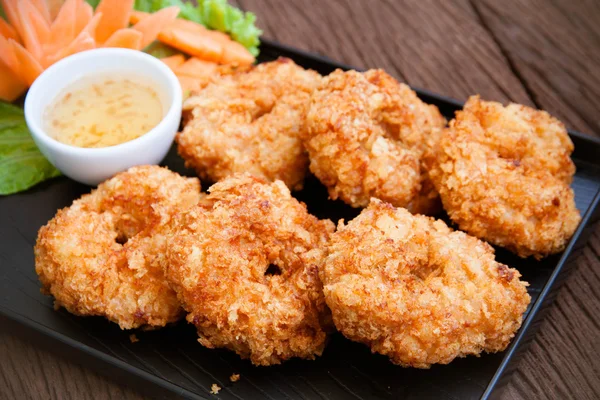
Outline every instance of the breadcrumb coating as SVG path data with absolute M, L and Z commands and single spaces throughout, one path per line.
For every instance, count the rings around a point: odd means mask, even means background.
M 440 209 L 438 196 L 428 177 L 422 157 L 433 146 L 446 122 L 436 107 L 423 103 L 408 86 L 398 82 L 382 70 L 370 70 L 364 73 L 337 70 L 323 79 L 318 89 L 313 93 L 307 118 L 305 145 L 310 157 L 310 169 L 328 189 L 330 198 L 340 199 L 354 207 L 365 207 L 372 196 L 419 213 L 432 214 Z
M 161 230 L 171 217 L 197 203 L 199 199 L 200 185 L 197 178 L 185 178 L 164 168 L 156 166 L 142 166 L 132 168 L 99 185 L 97 189 L 75 201 L 70 207 L 60 210 L 51 221 L 40 229 L 34 251 L 36 270 L 45 292 L 54 296 L 56 305 L 63 307 L 73 314 L 85 316 L 103 316 L 120 325 L 121 329 L 144 328 L 157 328 L 178 320 L 183 313 L 175 293 L 168 287 L 160 264 L 164 256 L 166 242 Z
M 221 78 L 214 81 L 201 91 L 186 100 L 183 107 L 185 127 L 176 137 L 179 154 L 186 160 L 186 166 L 194 168 L 202 179 L 216 182 L 233 174 L 247 172 L 271 181 L 280 179 L 293 190 L 301 190 L 309 161 L 299 136 L 305 129 L 305 114 L 310 95 L 320 80 L 320 75 L 313 71 L 303 69 L 289 59 L 281 58 L 276 61 L 261 64 L 247 72 Z
M 570 158 L 573 145 L 563 124 L 545 112 L 516 104 L 511 104 L 505 107 L 500 103 L 483 101 L 477 96 L 472 96 L 444 133 L 432 157 L 430 176 L 440 194 L 444 208 L 460 229 L 496 245 L 504 247 L 522 257 L 532 256 L 538 259 L 563 250 L 580 222 L 580 215 L 575 205 L 574 192 L 569 186 L 576 168 Z
M 209 348 L 228 348 L 257 365 L 273 365 L 293 357 L 313 359 L 322 353 L 331 323 L 330 316 L 325 304 L 317 267 L 324 254 L 324 248 L 334 227 L 331 221 L 318 219 L 307 212 L 305 205 L 292 198 L 289 190 L 281 180 L 269 183 L 261 178 L 244 175 L 236 175 L 218 182 L 209 189 L 210 194 L 198 205 L 172 223 L 172 235 L 167 253 L 166 275 L 188 314 L 187 320 L 197 327 L 200 343 Z
M 526 290 L 527 283 L 519 280 L 520 272 L 495 261 L 493 247 L 460 231 L 453 231 L 442 221 L 419 215 L 411 215 L 407 210 L 373 199 L 368 207 L 356 218 L 345 225 L 341 222 L 331 240 L 321 273 L 326 301 L 331 310 L 335 327 L 348 338 L 366 344 L 375 352 L 388 356 L 393 363 L 406 367 L 428 368 L 433 364 L 447 364 L 457 357 L 504 350 L 519 327 L 530 300 Z

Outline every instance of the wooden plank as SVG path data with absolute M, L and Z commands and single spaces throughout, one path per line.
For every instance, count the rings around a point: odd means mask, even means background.
M 505 1 L 486 0 L 473 1 L 473 5 L 488 30 L 500 47 L 536 105 L 558 117 L 571 127 L 592 134 L 600 135 L 600 65 L 600 2 L 581 0 L 576 1 L 562 0 L 511 0 Z
M 433 1 L 377 1 L 340 0 L 320 2 L 317 8 L 311 0 L 301 0 L 284 3 L 276 0 L 239 0 L 239 4 L 245 9 L 255 11 L 265 32 L 265 36 L 296 47 L 316 52 L 351 65 L 366 68 L 381 68 L 412 85 L 464 100 L 471 94 L 479 93 L 485 98 L 503 101 L 511 100 L 527 104 L 532 104 L 525 90 L 513 73 L 493 39 L 481 25 L 478 17 L 467 0 L 447 2 Z
M 0 399 L 17 399 L 26 398 L 32 400 L 65 399 L 114 400 L 120 399 L 135 400 L 141 400 L 143 397 L 129 389 L 112 382 L 97 374 L 70 361 L 64 360 L 56 355 L 40 349 L 33 343 L 29 343 L 11 334 L 0 331 L 0 386 Z

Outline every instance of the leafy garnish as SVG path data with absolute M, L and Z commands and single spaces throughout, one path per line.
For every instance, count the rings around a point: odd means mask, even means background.
M 27 189 L 38 183 L 53 177 L 59 176 L 60 172 L 44 157 L 35 144 L 26 125 L 23 109 L 7 103 L 0 102 L 0 195 L 6 195 L 19 192 Z
M 198 0 L 198 5 L 196 6 L 191 3 L 180 0 L 135 0 L 134 7 L 137 11 L 151 12 L 155 12 L 165 7 L 172 6 L 178 6 L 180 9 L 179 17 L 199 23 L 210 29 L 221 31 L 229 34 L 233 40 L 237 41 L 249 50 L 254 56 L 258 55 L 259 37 L 263 32 L 255 26 L 256 16 L 250 12 L 244 12 L 228 4 L 226 0 Z

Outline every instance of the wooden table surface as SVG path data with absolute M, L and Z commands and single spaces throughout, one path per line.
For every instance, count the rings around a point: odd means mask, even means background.
M 544 109 L 563 120 L 568 127 L 590 134 L 600 134 L 600 2 L 593 0 L 472 0 L 405 0 L 332 0 L 315 2 L 311 0 L 239 0 L 239 5 L 256 13 L 265 37 L 318 53 L 357 67 L 381 67 L 409 84 L 463 100 L 477 92 L 484 98 L 506 102 L 510 100 Z M 566 282 L 503 396 L 508 399 L 535 398 L 600 398 L 600 305 L 600 224 L 596 229 L 576 269 Z M 140 399 L 140 395 L 103 377 L 0 330 L 0 397 L 8 399 Z

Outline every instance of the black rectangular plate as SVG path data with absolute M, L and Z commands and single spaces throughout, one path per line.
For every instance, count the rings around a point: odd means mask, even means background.
M 119 381 L 157 397 L 198 399 L 212 397 L 209 392 L 213 382 L 223 388 L 216 397 L 227 399 L 269 399 L 290 398 L 297 399 L 396 398 L 475 399 L 495 395 L 515 362 L 533 336 L 543 308 L 549 304 L 561 280 L 587 240 L 589 228 L 598 217 L 596 210 L 600 197 L 600 141 L 577 133 L 570 133 L 577 149 L 572 156 L 578 168 L 573 184 L 576 195 L 576 202 L 583 215 L 583 221 L 565 252 L 538 262 L 530 259 L 522 260 L 502 250 L 497 251 L 497 260 L 519 269 L 528 283 L 532 301 L 523 325 L 508 350 L 502 353 L 459 359 L 446 366 L 438 365 L 428 370 L 406 369 L 391 364 L 385 357 L 371 354 L 367 347 L 349 341 L 338 334 L 334 335 L 323 356 L 315 361 L 291 360 L 280 366 L 256 367 L 227 350 L 207 350 L 197 343 L 195 329 L 184 322 L 172 327 L 153 332 L 136 332 L 140 342 L 130 343 L 129 333 L 101 318 L 84 318 L 71 315 L 62 309 L 55 312 L 51 298 L 40 294 L 40 285 L 34 270 L 33 247 L 39 228 L 52 218 L 59 208 L 70 205 L 73 200 L 91 189 L 65 178 L 59 178 L 43 183 L 24 193 L 0 198 L 0 320 L 2 325 L 41 345 L 66 355 L 78 362 L 97 369 Z M 333 219 L 353 217 L 358 212 L 339 202 L 328 201 L 325 188 L 314 178 L 309 178 L 305 189 L 296 196 L 307 203 L 310 211 L 319 216 Z M 326 74 L 337 68 L 348 68 L 330 60 L 265 41 L 262 46 L 260 62 L 285 55 L 303 66 Z M 418 94 L 427 102 L 437 105 L 449 119 L 462 105 L 458 102 L 418 89 Z M 173 148 L 163 163 L 171 169 L 190 176 Z M 233 373 L 241 374 L 241 379 L 234 384 L 228 380 Z

